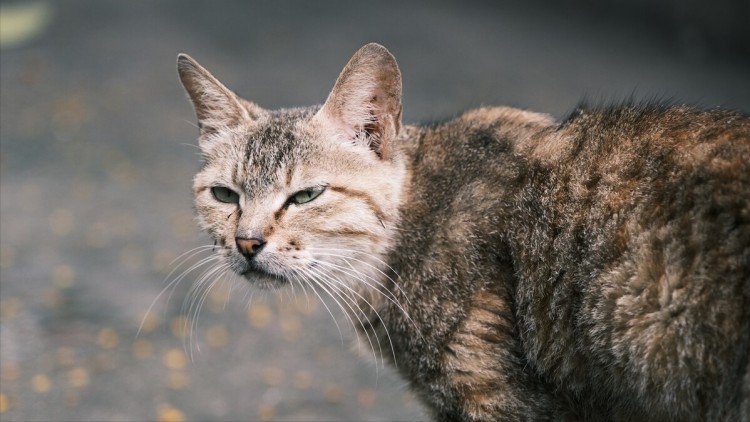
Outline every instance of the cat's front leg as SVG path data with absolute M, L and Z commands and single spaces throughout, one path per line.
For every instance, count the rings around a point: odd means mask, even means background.
M 446 385 L 450 386 L 450 393 L 455 401 L 456 406 L 446 406 L 437 412 L 437 420 L 454 421 L 526 421 L 565 420 L 564 415 L 552 394 L 547 391 L 547 386 L 533 374 L 526 363 L 518 340 L 514 333 L 514 317 L 508 302 L 502 295 L 482 290 L 474 296 L 465 318 L 459 325 L 444 348 L 443 360 Z

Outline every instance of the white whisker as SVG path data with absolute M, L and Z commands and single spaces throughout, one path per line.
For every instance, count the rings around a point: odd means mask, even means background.
M 339 284 L 363 301 L 373 312 L 380 321 L 388 340 L 394 360 L 394 363 L 397 367 L 395 351 L 390 334 L 382 317 L 376 308 L 364 297 L 355 289 L 351 287 L 346 283 L 336 278 Z M 318 264 L 324 265 L 328 265 L 330 264 L 322 261 L 317 261 Z M 368 322 L 374 333 L 375 329 L 368 318 Z M 366 315 L 362 309 L 357 305 L 360 311 L 366 318 Z M 350 275 L 360 281 L 365 282 L 355 275 Z M 330 276 L 333 277 L 335 276 L 329 271 Z M 400 307 L 400 304 L 394 301 L 395 304 Z M 382 348 L 381 350 L 381 361 L 382 359 Z M 385 364 L 383 360 L 383 367 Z
M 335 297 L 338 296 L 357 318 L 365 333 L 366 334 L 374 355 L 377 362 L 377 355 L 375 351 L 374 346 L 361 320 L 349 303 L 343 296 L 338 289 L 329 282 L 322 278 L 316 273 L 312 273 L 310 269 L 308 269 L 308 273 L 314 282 L 324 290 L 339 307 L 342 311 L 344 315 L 350 323 L 356 332 L 356 326 L 350 314 L 346 310 L 339 300 Z
M 342 345 L 343 345 L 343 335 L 339 325 L 335 317 L 330 309 L 311 283 L 314 281 L 308 279 L 305 274 L 296 269 L 292 269 L 293 273 L 294 273 L 295 277 L 299 276 L 302 281 L 310 286 L 313 292 L 318 298 L 330 315 L 336 326 L 339 333 Z
M 374 345 L 365 325 L 363 321 L 359 316 L 360 313 L 365 319 L 375 337 L 378 347 L 382 365 L 384 366 L 382 347 L 377 339 L 377 334 L 374 327 L 364 311 L 360 307 L 356 300 L 350 294 L 354 294 L 364 301 L 375 313 L 382 322 L 379 315 L 373 306 L 362 296 L 344 282 L 338 279 L 332 274 L 322 271 L 325 269 L 319 268 L 317 269 L 310 269 L 310 271 L 314 271 L 316 275 L 324 277 L 328 280 L 328 284 L 331 288 L 336 290 L 337 294 L 352 312 L 362 328 L 369 342 L 374 355 L 377 369 L 377 359 L 378 353 L 376 353 Z M 347 300 L 349 299 L 359 312 L 356 312 Z M 348 294 L 341 290 L 341 287 L 348 289 Z M 390 343 L 390 338 L 386 329 L 386 333 Z
M 210 256 L 202 259 L 181 273 L 181 275 L 173 280 L 178 283 L 182 280 L 189 274 L 201 267 L 207 264 L 220 259 L 221 258 L 215 255 Z M 171 297 L 174 292 L 174 287 L 167 298 L 167 304 L 171 299 Z
M 377 291 L 397 307 L 411 323 L 417 332 L 421 337 L 421 331 L 404 307 L 397 299 L 394 293 L 380 281 L 375 278 L 364 273 L 356 269 L 348 260 L 353 260 L 364 264 L 375 269 L 389 279 L 398 289 L 406 300 L 406 303 L 410 304 L 409 300 L 405 293 L 392 278 L 374 266 L 364 261 L 351 257 L 339 254 L 327 253 L 322 253 L 318 252 L 318 255 L 336 257 L 341 259 L 347 264 L 348 268 L 329 262 L 320 260 L 316 260 L 317 263 L 333 267 L 346 274 L 362 282 L 371 288 Z M 365 277 L 375 283 L 381 288 L 380 290 L 361 277 Z M 315 249 L 311 248 L 311 250 L 319 251 L 324 250 L 336 250 L 334 249 Z M 355 272 L 357 274 L 352 274 L 349 269 Z
M 400 309 L 406 317 L 410 319 L 407 312 L 397 300 L 393 292 L 391 291 L 378 280 L 356 269 L 347 260 L 348 268 L 339 265 L 324 261 L 316 260 L 318 264 L 333 268 L 362 282 L 369 287 L 380 292 L 385 297 Z M 364 277 L 372 281 L 382 288 L 385 292 L 378 290 L 379 289 L 360 277 Z M 349 271 L 350 269 L 353 273 Z
M 194 334 L 197 330 L 198 322 L 201 309 L 211 290 L 220 279 L 223 274 L 229 269 L 229 265 L 223 262 L 204 271 L 198 280 L 193 286 L 183 302 L 182 313 L 188 315 L 190 321 L 189 332 L 189 350 L 191 361 L 193 361 L 193 344 Z M 197 349 L 200 353 L 200 345 L 196 343 Z M 188 324 L 187 319 L 185 324 Z
M 356 258 L 353 256 L 345 256 L 345 255 L 329 253 L 327 255 L 341 258 L 346 260 L 350 259 L 363 264 L 371 268 L 379 273 L 389 280 L 402 294 L 407 302 L 408 303 L 409 299 L 405 292 L 404 292 L 396 281 L 386 273 L 376 266 L 366 261 Z M 345 249 L 327 248 L 309 248 L 310 251 L 324 251 L 347 252 L 354 254 L 364 255 L 377 261 L 383 265 L 398 277 L 398 273 L 383 260 L 374 255 L 358 251 L 354 251 Z M 325 255 L 325 253 L 318 253 L 321 255 Z
M 142 319 L 136 334 L 136 338 L 140 335 L 146 320 L 156 303 L 166 291 L 177 286 L 185 276 L 196 268 L 210 261 L 213 256 L 211 257 L 205 258 L 181 273 L 181 275 L 170 281 L 168 283 L 157 295 L 152 301 Z M 194 248 L 180 255 L 170 262 L 169 266 L 173 266 L 175 262 L 180 261 L 165 277 L 163 282 L 165 282 L 186 262 L 194 256 L 209 249 L 213 248 L 213 245 L 203 245 Z M 171 292 L 167 300 L 167 304 L 171 296 Z

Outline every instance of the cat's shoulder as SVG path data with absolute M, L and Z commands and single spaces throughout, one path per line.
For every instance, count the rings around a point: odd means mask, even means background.
M 504 151 L 514 150 L 529 142 L 530 138 L 555 131 L 559 125 L 551 115 L 510 107 L 482 107 L 471 109 L 449 119 L 423 125 L 424 134 L 432 148 L 441 148 L 451 151 L 466 153 L 468 151 L 485 152 L 490 154 L 498 152 L 498 148 Z

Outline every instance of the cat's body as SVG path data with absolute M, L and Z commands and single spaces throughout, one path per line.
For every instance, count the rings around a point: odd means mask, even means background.
M 629 106 L 579 110 L 561 124 L 544 115 L 507 108 L 483 108 L 438 125 L 400 127 L 400 76 L 392 56 L 381 46 L 367 45 L 346 67 L 324 107 L 270 112 L 237 98 L 189 58 L 180 58 L 180 74 L 197 110 L 206 165 L 196 178 L 196 202 L 203 227 L 216 238 L 233 269 L 259 284 L 311 284 L 346 305 L 342 307 L 362 329 L 363 341 L 391 359 L 439 420 L 750 420 L 750 119 L 737 113 L 662 106 Z
M 535 114 L 509 109 L 485 109 L 471 112 L 451 122 L 421 132 L 412 149 L 412 189 L 403 207 L 402 237 L 389 260 L 400 275 L 408 298 L 431 298 L 406 309 L 427 340 L 402 321 L 403 332 L 389 331 L 403 355 L 422 357 L 397 361 L 441 412 L 518 420 L 546 415 L 552 420 L 562 420 L 560 412 L 568 406 L 574 421 L 590 413 L 594 420 L 737 419 L 726 407 L 748 406 L 750 374 L 750 301 L 750 124 L 731 113 L 705 113 L 679 108 L 628 107 L 611 110 L 580 112 L 561 125 Z M 386 321 L 399 320 L 399 309 L 390 309 Z

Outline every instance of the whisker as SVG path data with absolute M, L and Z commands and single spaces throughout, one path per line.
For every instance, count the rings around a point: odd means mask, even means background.
M 343 335 L 339 325 L 331 310 L 322 298 L 318 292 L 317 292 L 312 284 L 313 281 L 308 279 L 305 274 L 296 269 L 292 269 L 294 277 L 300 277 L 301 281 L 302 281 L 310 286 L 313 292 L 318 298 L 330 315 L 336 326 L 339 333 L 341 342 L 343 347 L 344 342 L 343 341 Z
M 237 284 L 236 281 L 237 278 L 236 273 L 232 272 L 232 279 L 229 283 L 229 290 L 226 295 L 225 298 L 224 302 L 222 306 L 222 310 L 226 310 L 227 303 L 229 302 L 230 297 L 232 297 L 232 291 L 235 285 Z M 228 271 L 224 271 L 226 272 L 222 275 L 223 278 L 224 274 Z
M 228 264 L 220 262 L 206 269 L 199 275 L 183 301 L 181 309 L 181 313 L 189 313 L 198 298 L 208 279 L 219 270 L 223 269 Z
M 412 324 L 418 333 L 419 331 L 418 327 L 406 310 L 391 291 L 384 286 L 376 279 L 366 274 L 359 271 L 347 262 L 349 268 L 343 267 L 339 265 L 319 260 L 315 260 L 319 265 L 323 265 L 337 270 L 363 283 L 374 290 L 378 291 L 385 298 L 395 305 Z M 383 288 L 385 292 L 381 291 L 361 277 L 364 277 L 373 281 Z M 350 272 L 349 269 L 351 269 L 354 273 Z
M 375 352 L 374 346 L 361 320 L 351 306 L 342 295 L 339 291 L 334 291 L 335 287 L 331 285 L 331 283 L 321 278 L 316 274 L 311 272 L 309 275 L 328 295 L 339 307 L 356 332 L 356 326 L 350 314 L 346 310 L 339 300 L 335 297 L 338 296 L 357 318 L 367 337 L 377 362 L 377 355 Z
M 346 267 L 329 262 L 320 260 L 316 260 L 317 263 L 323 265 L 336 269 L 348 275 L 361 281 L 369 287 L 378 291 L 377 287 L 358 277 L 361 276 L 371 280 L 384 290 L 386 292 L 381 292 L 384 296 L 397 306 L 401 308 L 401 304 L 397 300 L 393 292 L 385 286 L 378 280 L 354 268 L 349 262 L 345 260 L 348 266 Z M 407 312 L 403 309 L 400 309 L 404 312 Z M 349 270 L 353 271 L 354 273 L 350 272 Z
M 373 311 L 376 316 L 380 321 L 390 345 L 392 354 L 394 359 L 394 364 L 397 366 L 395 350 L 393 344 L 391 337 L 386 325 L 377 309 L 364 297 L 357 291 L 351 287 L 346 283 L 342 281 L 337 279 L 338 283 L 343 287 L 349 290 L 353 294 L 363 301 Z M 375 329 L 370 320 L 368 319 L 369 325 L 375 334 Z M 380 351 L 381 355 L 381 360 L 384 366 L 385 364 L 383 360 L 382 348 Z M 358 308 L 366 318 L 367 317 L 363 310 L 357 305 Z M 321 261 L 320 264 L 329 264 Z M 329 272 L 330 276 L 333 277 L 334 275 Z M 399 307 L 398 303 L 396 303 Z
M 378 272 L 388 279 L 402 294 L 407 302 L 409 301 L 408 296 L 394 279 L 377 267 L 366 261 L 351 256 L 347 256 L 339 254 L 328 253 L 327 255 L 341 258 L 345 260 L 350 259 L 364 264 Z M 344 249 L 330 248 L 309 248 L 310 251 L 325 251 L 348 252 L 355 254 L 362 254 L 377 261 L 386 267 L 398 277 L 398 273 L 389 265 L 386 262 L 374 255 L 362 252 Z M 327 254 L 321 253 L 322 256 Z
M 311 287 L 309 284 L 303 283 L 299 280 L 299 278 L 295 276 L 293 279 L 290 279 L 290 284 L 292 287 L 292 291 L 295 283 L 296 284 L 302 289 L 302 294 L 304 295 L 308 310 L 310 307 L 310 301 L 309 294 L 307 290 L 307 287 Z M 296 296 L 295 296 L 294 300 L 297 301 Z
M 191 318 L 190 343 L 190 350 L 191 362 L 194 362 L 193 355 L 193 345 L 194 333 L 198 333 L 198 323 L 201 311 L 205 302 L 209 295 L 211 290 L 220 282 L 223 281 L 223 276 L 229 268 L 228 265 L 219 271 L 214 272 L 215 276 L 212 275 L 213 279 L 204 290 L 204 292 L 196 307 L 194 318 Z M 198 351 L 200 352 L 200 343 L 195 343 Z
M 370 344 L 377 367 L 377 361 L 378 353 L 376 353 L 372 340 L 363 321 L 359 316 L 360 313 L 364 316 L 376 340 L 381 358 L 381 362 L 384 367 L 384 364 L 382 348 L 379 341 L 377 341 L 377 334 L 374 327 L 364 311 L 360 307 L 353 297 L 344 293 L 340 287 L 343 287 L 349 290 L 349 294 L 353 294 L 357 296 L 370 306 L 378 317 L 380 317 L 374 307 L 364 298 L 345 283 L 337 279 L 331 274 L 325 272 L 309 269 L 319 276 L 325 277 L 328 281 L 328 286 L 336 290 L 337 294 L 352 312 L 362 328 Z M 359 312 L 358 314 L 347 300 L 348 297 Z M 390 342 L 390 335 L 388 337 Z
M 201 309 L 210 291 L 221 278 L 221 276 L 229 269 L 229 265 L 224 263 L 211 267 L 203 272 L 198 280 L 193 286 L 183 302 L 182 313 L 188 315 L 190 321 L 189 332 L 189 350 L 191 361 L 194 361 L 193 346 L 194 332 L 196 331 Z M 188 322 L 186 319 L 184 328 L 187 329 Z M 197 343 L 197 349 L 200 353 L 200 345 Z
M 189 273 L 202 263 L 205 264 L 210 257 L 203 259 L 193 266 L 186 270 L 178 277 L 170 281 L 157 295 L 152 301 L 144 315 L 135 336 L 137 339 L 142 330 L 146 320 L 155 305 L 164 293 L 172 287 L 176 287 L 188 272 Z M 211 245 L 203 245 L 194 248 L 180 255 L 170 262 L 169 266 L 173 266 L 175 262 L 180 261 L 165 277 L 162 282 L 163 283 L 170 279 L 175 272 L 186 262 L 194 256 L 211 248 Z M 171 296 L 171 292 L 166 302 L 168 303 Z
M 245 290 L 245 295 L 243 298 L 243 302 L 247 302 L 244 309 L 247 313 L 250 309 L 254 295 L 256 291 L 256 289 L 249 288 Z M 249 293 L 250 298 L 248 299 L 247 297 Z
M 376 288 L 362 278 L 350 273 L 345 269 L 339 266 L 339 270 L 361 281 L 368 286 L 376 290 L 395 305 L 396 305 L 413 326 L 420 337 L 422 336 L 421 331 L 416 323 L 410 316 L 402 304 L 397 299 L 394 292 L 392 291 L 380 281 L 356 269 L 349 260 L 360 262 L 376 270 L 381 274 L 388 278 L 403 296 L 407 304 L 411 304 L 406 294 L 400 286 L 390 277 L 378 268 L 367 262 L 356 258 L 339 254 L 329 253 L 324 253 L 317 252 L 317 254 L 324 256 L 331 256 L 340 258 L 345 262 L 351 270 L 358 274 L 371 280 L 383 289 L 381 290 Z M 339 251 L 347 251 L 344 249 L 322 248 L 311 248 L 311 250 L 320 251 L 336 250 Z M 336 264 L 319 260 L 315 260 L 328 265 L 337 266 Z M 359 253 L 355 251 L 349 251 L 350 252 Z
M 349 312 L 345 309 L 344 305 L 351 310 L 351 313 L 355 315 L 359 323 L 363 328 L 367 336 L 373 354 L 377 362 L 377 355 L 375 352 L 374 345 L 371 340 L 368 333 L 367 333 L 361 320 L 355 313 L 349 304 L 342 296 L 339 292 L 335 291 L 333 287 L 330 283 L 316 276 L 312 276 L 317 279 L 316 283 L 324 290 L 339 307 L 347 320 L 355 331 L 356 333 L 356 326 L 354 320 Z M 341 300 L 344 304 L 342 306 Z
M 220 256 L 212 255 L 202 259 L 181 273 L 181 275 L 175 279 L 178 283 L 182 280 L 189 274 L 201 267 L 205 265 L 214 261 L 220 260 Z M 172 295 L 174 292 L 174 287 L 167 298 L 167 304 L 171 299 Z

